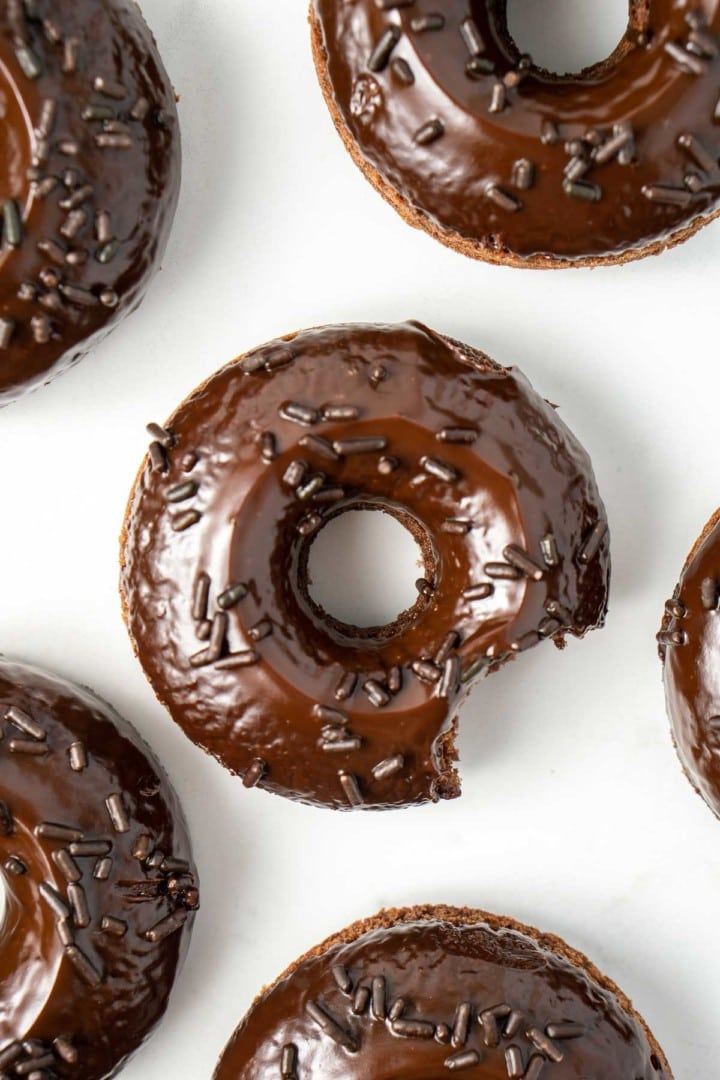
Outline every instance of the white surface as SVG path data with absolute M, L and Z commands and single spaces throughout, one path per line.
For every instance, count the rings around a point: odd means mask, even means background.
M 204 886 L 192 951 L 164 1026 L 123 1074 L 124 1080 L 208 1080 L 221 1049 L 256 992 L 300 952 L 337 928 L 382 906 L 431 900 L 482 906 L 556 932 L 587 953 L 632 996 L 665 1047 L 677 1079 L 716 1080 L 720 1048 L 720 936 L 716 932 L 720 876 L 720 826 L 682 777 L 668 735 L 654 634 L 687 550 L 720 499 L 717 447 L 718 356 L 714 335 L 720 224 L 667 255 L 622 269 L 554 274 L 506 270 L 469 262 L 407 227 L 368 186 L 342 149 L 320 97 L 309 56 L 304 1 L 143 0 L 181 97 L 186 169 L 182 203 L 165 267 L 143 308 L 75 371 L 0 415 L 2 486 L 0 547 L 0 649 L 92 685 L 137 725 L 166 763 L 188 811 Z M 614 575 L 609 625 L 561 654 L 548 645 L 533 651 L 477 689 L 463 714 L 463 799 L 406 813 L 343 815 L 303 808 L 243 786 L 191 746 L 158 705 L 129 649 L 116 594 L 117 539 L 126 497 L 147 442 L 143 424 L 164 418 L 197 383 L 232 356 L 279 333 L 322 322 L 417 318 L 523 368 L 539 390 L 553 401 L 591 453 L 612 526 Z M 605 5 L 586 2 L 589 27 Z
M 416 582 L 425 571 L 421 552 L 409 531 L 393 517 L 378 510 L 343 514 L 331 520 L 318 534 L 311 547 L 308 562 L 310 594 L 313 600 L 339 621 L 360 627 L 382 626 L 390 623 L 417 601 Z

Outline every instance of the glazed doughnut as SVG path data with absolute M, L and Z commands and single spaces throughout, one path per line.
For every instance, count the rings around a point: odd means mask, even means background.
M 133 491 L 124 524 L 121 556 L 123 607 L 133 646 L 157 694 L 188 736 L 251 786 L 258 785 L 296 800 L 338 808 L 389 808 L 459 795 L 453 744 L 457 709 L 472 680 L 546 638 L 562 639 L 603 624 L 607 600 L 609 557 L 606 518 L 588 457 L 551 407 L 536 394 L 522 375 L 415 322 L 397 326 L 332 326 L 299 333 L 259 348 L 223 368 L 185 402 L 163 428 L 151 424 L 154 443 Z M 308 592 L 308 551 L 323 526 L 342 512 L 364 509 L 384 510 L 405 525 L 417 541 L 425 565 L 415 604 L 387 626 L 362 629 L 339 622 L 317 606 Z
M 351 0 L 311 0 L 313 53 L 323 93 L 342 139 L 366 177 L 409 223 L 466 255 L 498 263 L 537 268 L 595 265 L 641 258 L 686 239 L 718 213 L 720 135 L 720 0 L 629 0 L 629 28 L 610 58 L 576 75 L 558 76 L 538 67 L 520 51 L 507 30 L 507 0 Z
M 0 106 L 3 120 L 0 138 L 5 175 L 0 195 L 0 406 L 6 405 L 75 363 L 125 315 L 138 306 L 164 252 L 179 193 L 180 146 L 174 93 L 148 28 L 133 0 L 4 0 L 0 6 Z
M 666 604 L 661 629 L 658 635 L 660 657 L 663 663 L 666 699 L 673 737 L 683 768 L 692 785 L 719 818 L 720 810 L 720 511 L 717 511 L 705 527 L 688 557 L 672 597 Z
M 215 1080 L 324 1080 L 329 1077 L 387 1080 L 425 1080 L 454 1072 L 487 1080 L 573 1080 L 580 1077 L 596 1080 L 672 1080 L 670 1069 L 652 1034 L 624 994 L 585 957 L 558 938 L 486 912 L 438 905 L 386 911 L 344 929 L 299 959 L 256 1000 L 227 1047 L 215 1074 Z
M 5 917 L 0 919 L 0 1078 L 99 1080 L 110 1077 L 143 1042 L 164 1014 L 176 974 L 187 950 L 199 894 L 187 830 L 178 801 L 162 769 L 130 725 L 88 691 L 32 667 L 0 659 L 0 886 L 6 889 Z

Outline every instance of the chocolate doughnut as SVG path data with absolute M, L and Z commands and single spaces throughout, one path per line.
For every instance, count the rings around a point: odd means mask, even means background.
M 349 325 L 309 330 L 265 345 L 223 368 L 180 406 L 165 427 L 150 426 L 154 440 L 131 497 L 123 529 L 121 583 L 124 611 L 133 646 L 158 696 L 189 737 L 252 787 L 256 785 L 301 801 L 337 808 L 387 808 L 457 796 L 460 784 L 453 765 L 456 710 L 473 680 L 548 637 L 561 645 L 567 632 L 580 636 L 605 620 L 609 570 L 607 523 L 589 459 L 574 437 L 520 373 L 414 322 L 397 326 Z M 425 566 L 414 605 L 386 627 L 359 628 L 336 621 L 315 603 L 308 592 L 308 552 L 321 527 L 341 513 L 364 509 L 385 511 L 406 526 L 418 543 Z
M 2 659 L 0 663 L 0 882 L 6 889 L 4 920 L 0 909 L 0 1078 L 95 1080 L 111 1077 L 148 1036 L 164 1013 L 176 974 L 185 955 L 198 902 L 196 878 L 186 826 L 177 798 L 160 766 L 134 730 L 93 693 L 37 669 Z
M 497 263 L 536 268 L 579 266 L 630 260 L 658 253 L 688 237 L 719 213 L 720 3 L 716 0 L 629 0 L 629 27 L 610 58 L 576 75 L 558 76 L 538 67 L 520 51 L 508 32 L 506 0 L 332 0 L 311 0 L 313 52 L 322 90 L 343 142 L 367 178 L 409 223 L 466 255 Z
M 134 0 L 4 0 L 0 7 L 0 106 L 4 112 L 0 143 L 6 174 L 0 193 L 0 408 L 74 364 L 124 316 L 138 306 L 164 252 L 177 203 L 180 174 L 180 146 L 175 97 L 152 37 Z
M 226 1048 L 215 1074 L 215 1080 L 324 1080 L 328 1077 L 421 1080 L 456 1072 L 489 1080 L 574 1080 L 578 1077 L 611 1080 L 671 1080 L 671 1070 L 654 1037 L 624 994 L 585 957 L 559 939 L 508 919 L 471 909 L 429 906 L 386 911 L 337 933 L 294 963 L 256 1000 Z
M 663 669 L 666 700 L 674 742 L 684 770 L 692 785 L 716 815 L 720 818 L 720 509 L 706 525 L 688 557 L 671 599 L 667 601 L 660 631 L 657 636 Z

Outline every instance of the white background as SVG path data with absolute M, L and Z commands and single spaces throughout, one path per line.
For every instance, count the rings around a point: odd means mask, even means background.
M 348 922 L 386 905 L 430 901 L 477 905 L 554 931 L 588 954 L 631 995 L 663 1044 L 678 1079 L 717 1080 L 720 1051 L 720 825 L 682 777 L 668 734 L 654 635 L 685 555 L 719 500 L 717 333 L 719 223 L 671 253 L 624 268 L 556 273 L 521 272 L 472 263 L 407 227 L 370 188 L 344 152 L 321 100 L 309 54 L 304 0 L 143 0 L 181 99 L 186 171 L 182 201 L 166 263 L 143 308 L 74 371 L 0 415 L 0 649 L 93 686 L 141 729 L 166 764 L 187 808 L 203 883 L 203 902 L 190 955 L 164 1026 L 123 1074 L 128 1080 L 209 1080 L 216 1058 L 257 990 L 303 950 Z M 608 627 L 559 653 L 548 645 L 533 651 L 476 689 L 464 712 L 461 745 L 465 796 L 456 802 L 406 812 L 343 815 L 300 807 L 243 786 L 187 742 L 156 702 L 129 648 L 116 593 L 117 541 L 125 500 L 146 444 L 145 422 L 163 419 L 198 382 L 234 355 L 279 333 L 322 322 L 399 319 L 416 317 L 521 368 L 562 413 L 592 455 L 612 526 L 614 579 Z M 564 34 L 583 27 L 573 58 L 596 59 L 617 39 L 624 21 L 625 0 L 527 0 L 527 35 L 546 25 L 546 47 L 559 49 Z M 550 8 L 583 14 L 561 24 Z M 540 55 L 543 42 L 519 40 Z

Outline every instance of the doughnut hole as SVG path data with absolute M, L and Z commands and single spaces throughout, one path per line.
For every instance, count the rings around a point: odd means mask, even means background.
M 352 506 L 329 521 L 317 534 L 310 548 L 307 566 L 307 590 L 314 607 L 347 630 L 381 628 L 386 635 L 405 620 L 418 599 L 417 581 L 425 576 L 425 559 L 412 530 L 393 512 L 379 506 L 370 507 Z
M 519 0 L 508 0 L 506 7 L 507 32 L 519 51 L 530 56 L 536 67 L 555 73 L 577 73 L 603 62 L 614 52 L 628 28 L 628 0 Z

